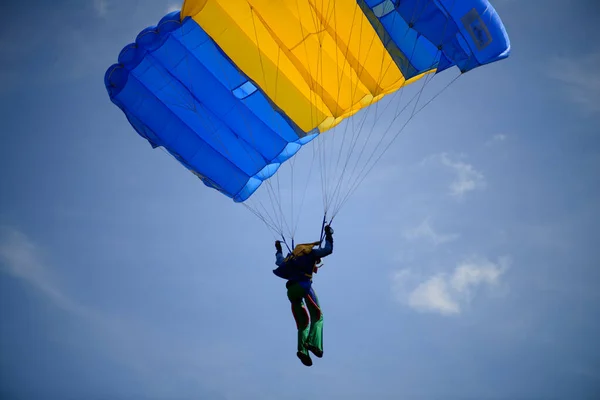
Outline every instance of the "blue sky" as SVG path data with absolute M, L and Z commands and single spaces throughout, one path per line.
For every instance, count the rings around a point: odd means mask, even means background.
M 512 39 L 511 58 L 467 73 L 414 118 L 335 220 L 335 249 L 314 283 L 325 313 L 325 357 L 307 369 L 295 358 L 295 329 L 283 283 L 270 272 L 274 267 L 273 235 L 248 210 L 206 187 L 165 153 L 153 149 L 135 133 L 104 91 L 103 74 L 124 45 L 178 4 L 168 1 L 66 0 L 2 3 L 0 89 L 2 120 L 0 155 L 0 397 L 4 399 L 298 399 L 310 396 L 314 399 L 592 399 L 600 396 L 600 277 L 597 226 L 600 219 L 600 44 L 600 6 L 594 1 L 497 0 L 493 2 Z M 303 220 L 298 236 L 310 241 L 321 220 Z M 321 196 L 309 196 L 304 210 L 321 213 Z

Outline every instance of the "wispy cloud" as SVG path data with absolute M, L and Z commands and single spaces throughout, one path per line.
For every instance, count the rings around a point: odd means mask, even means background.
M 439 313 L 443 315 L 453 315 L 460 314 L 466 304 L 471 302 L 480 287 L 485 286 L 494 286 L 499 284 L 501 276 L 505 273 L 510 264 L 509 258 L 505 257 L 500 259 L 495 263 L 484 258 L 472 257 L 458 264 L 451 274 L 437 273 L 424 279 L 413 274 L 410 270 L 406 269 L 395 272 L 392 278 L 392 288 L 395 298 L 400 302 L 418 311 Z
M 432 242 L 436 245 L 442 244 L 454 241 L 460 237 L 460 235 L 455 233 L 447 234 L 439 233 L 435 230 L 430 221 L 429 217 L 416 227 L 412 229 L 408 230 L 404 232 L 404 237 L 410 240 L 423 239 L 428 240 Z
M 600 112 L 600 76 L 597 72 L 597 67 L 600 63 L 600 50 L 578 57 L 556 57 L 550 64 L 548 71 L 550 77 L 562 83 L 570 100 L 576 104 L 581 106 L 584 111 L 592 113 Z
M 450 155 L 444 152 L 428 156 L 419 163 L 421 166 L 430 165 L 440 165 L 455 176 L 449 185 L 449 194 L 454 197 L 460 200 L 469 192 L 479 189 L 484 188 L 486 184 L 485 178 L 482 172 L 476 170 L 474 166 L 461 160 L 465 156 L 461 155 Z
M 167 9 L 167 13 L 170 13 L 175 11 L 179 11 L 181 8 L 181 6 L 175 3 L 172 3 L 168 5 Z
M 73 2 L 73 7 L 35 7 L 27 13 L 29 24 L 22 24 L 20 18 L 7 19 L 5 29 L 20 40 L 0 40 L 0 51 L 6 61 L 0 67 L 0 94 L 22 91 L 23 81 L 35 88 L 71 83 L 82 78 L 97 76 L 104 73 L 106 66 L 98 62 L 99 58 L 113 57 L 110 60 L 116 60 L 114 44 L 106 40 L 106 36 L 101 33 L 102 29 L 107 29 L 104 23 L 82 24 L 78 22 L 91 16 L 102 18 L 108 17 L 112 13 L 114 4 L 107 0 L 95 0 L 83 2 Z M 47 35 L 34 34 L 30 26 L 36 26 L 40 32 L 52 32 Z M 112 21 L 111 28 L 117 22 Z M 53 49 L 47 52 L 43 49 Z
M 441 163 L 452 170 L 455 174 L 455 178 L 450 185 L 450 193 L 457 198 L 463 198 L 466 193 L 484 187 L 486 183 L 483 174 L 475 169 L 472 165 L 459 160 L 454 160 L 444 152 L 439 157 Z
M 485 142 L 486 146 L 491 146 L 495 144 L 503 142 L 507 140 L 507 135 L 503 134 L 494 134 L 486 143 Z
M 568 372 L 585 377 L 591 378 L 595 380 L 600 381 L 600 369 L 593 365 L 577 364 L 579 365 L 567 366 L 567 372 Z
M 40 254 L 40 249 L 25 235 L 17 230 L 7 227 L 0 227 L 0 267 L 6 273 L 16 278 L 21 279 L 34 287 L 42 293 L 57 306 L 67 311 L 82 314 L 86 313 L 85 309 L 65 295 L 58 287 L 48 270 L 43 263 Z
M 93 6 L 94 10 L 98 16 L 102 17 L 106 16 L 106 15 L 108 11 L 108 0 L 93 0 Z
M 121 343 L 130 343 L 129 334 L 131 327 L 124 324 L 120 320 L 100 314 L 95 310 L 82 305 L 67 294 L 60 287 L 52 270 L 44 261 L 43 250 L 25 234 L 11 227 L 1 226 L 0 231 L 0 271 L 23 281 L 35 289 L 55 306 L 76 317 L 84 320 L 92 325 L 100 332 L 111 337 L 114 345 L 120 348 Z
M 242 359 L 246 359 L 250 356 L 239 348 L 232 348 L 231 344 L 213 340 L 201 347 L 195 341 L 193 344 L 167 339 L 152 325 L 142 324 L 134 318 L 122 318 L 116 315 L 105 314 L 94 308 L 85 306 L 62 290 L 50 266 L 44 262 L 44 250 L 19 230 L 10 227 L 0 226 L 0 272 L 21 280 L 35 289 L 55 306 L 77 318 L 81 319 L 93 328 L 93 336 L 89 339 L 100 351 L 109 353 L 118 361 L 142 376 L 146 376 L 149 382 L 157 382 L 153 390 L 166 390 L 165 399 L 174 397 L 162 383 L 165 365 L 172 371 L 179 370 L 181 375 L 192 373 L 201 376 L 210 377 L 197 383 L 203 388 L 223 375 L 225 368 L 230 374 L 232 370 L 231 365 L 239 365 Z

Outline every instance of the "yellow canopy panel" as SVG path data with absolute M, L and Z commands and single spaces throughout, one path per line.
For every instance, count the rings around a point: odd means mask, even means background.
M 190 15 L 242 71 L 254 81 L 277 106 L 306 133 L 317 127 L 322 132 L 334 126 L 342 120 L 406 84 L 404 77 L 369 21 L 355 0 L 186 0 L 181 14 L 183 18 Z M 420 79 L 420 75 L 410 80 Z

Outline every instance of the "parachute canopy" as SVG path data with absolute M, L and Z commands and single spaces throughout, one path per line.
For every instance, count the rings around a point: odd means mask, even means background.
M 508 56 L 510 49 L 509 39 L 495 9 L 486 0 L 186 0 L 181 11 L 166 15 L 158 24 L 141 31 L 134 43 L 127 45 L 105 75 L 105 84 L 111 100 L 122 110 L 135 130 L 155 147 L 163 147 L 206 184 L 239 202 L 244 202 L 269 178 L 304 145 L 360 110 L 428 74 L 435 74 L 454 66 L 465 72 Z

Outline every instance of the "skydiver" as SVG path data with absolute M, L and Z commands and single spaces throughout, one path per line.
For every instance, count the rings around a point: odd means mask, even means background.
M 328 225 L 324 228 L 325 236 L 325 246 L 316 248 L 321 242 L 316 242 L 297 245 L 291 253 L 284 259 L 280 240 L 275 242 L 276 251 L 276 263 L 278 267 L 272 271 L 277 276 L 286 280 L 287 295 L 291 305 L 292 311 L 298 330 L 297 356 L 305 366 L 312 366 L 312 361 L 308 350 L 320 359 L 323 355 L 323 340 L 322 336 L 323 326 L 323 316 L 316 293 L 312 287 L 312 276 L 321 266 L 321 259 L 331 254 L 333 250 L 333 229 Z

